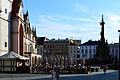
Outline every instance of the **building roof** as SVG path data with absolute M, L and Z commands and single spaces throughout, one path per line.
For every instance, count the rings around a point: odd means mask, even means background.
M 71 43 L 69 45 L 73 46 L 77 44 L 73 43 L 69 42 Z
M 46 37 L 38 37 L 37 40 L 37 44 L 39 45 L 43 45 L 45 38 Z
M 0 55 L 0 60 L 6 60 L 15 59 L 28 60 L 29 60 L 29 58 L 22 56 L 12 51 L 11 51 L 7 53 L 1 56 Z
M 116 43 L 112 44 L 108 44 L 109 47 L 112 47 L 119 46 L 119 43 Z
M 45 41 L 46 42 L 68 42 L 70 41 L 66 38 L 67 39 L 59 39 L 57 40 L 53 38 L 53 39 Z
M 90 40 L 82 44 L 81 43 L 81 47 L 83 45 L 99 45 L 101 41 L 94 41 Z

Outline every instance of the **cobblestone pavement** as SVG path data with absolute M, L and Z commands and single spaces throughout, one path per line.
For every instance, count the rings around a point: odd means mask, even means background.
M 95 72 L 88 74 L 62 74 L 60 75 L 60 79 L 58 80 L 119 80 L 119 72 L 118 71 L 110 70 L 106 72 L 108 73 L 104 74 L 103 72 Z M 0 80 L 51 80 L 51 75 L 49 74 L 12 74 L 0 73 Z

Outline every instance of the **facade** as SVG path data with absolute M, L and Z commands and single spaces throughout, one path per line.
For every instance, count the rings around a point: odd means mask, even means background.
M 13 0 L 0 0 L 0 55 L 2 55 L 8 52 L 9 50 L 10 52 L 11 46 L 11 18 L 12 4 Z
M 95 59 L 94 55 L 96 54 L 96 49 L 97 47 L 100 43 L 100 41 L 95 41 L 89 40 L 89 41 L 84 43 L 80 45 L 80 59 L 84 60 Z
M 50 64 L 51 68 L 52 67 L 56 66 L 54 65 L 59 66 L 64 66 L 64 67 L 69 64 L 69 42 L 71 42 L 67 39 L 59 39 L 57 40 L 54 39 L 46 41 L 44 43 L 44 58 L 47 63 Z
M 23 9 L 23 5 L 22 0 L 15 0 L 13 1 L 12 10 L 12 51 L 13 51 L 21 55 L 21 56 L 25 56 L 30 58 L 30 65 L 34 65 L 37 64 L 38 66 L 41 56 L 42 55 L 37 54 L 37 50 L 36 39 L 37 38 L 36 33 L 36 28 L 31 28 L 29 20 L 29 17 L 28 10 L 24 15 L 22 9 Z
M 55 65 L 62 66 L 66 67 L 64 66 L 72 65 L 76 65 L 79 59 L 79 54 L 80 50 L 79 48 L 81 47 L 79 47 L 81 40 L 73 40 L 66 38 L 67 39 L 62 39 L 54 40 L 56 39 L 49 40 L 44 42 L 44 55 L 45 55 L 44 57 L 48 63 L 49 64 L 53 67 Z
M 112 44 L 108 44 L 109 49 L 109 53 L 112 57 L 113 58 L 119 60 L 119 43 L 116 43 Z
M 12 6 L 12 51 L 13 51 L 23 56 L 24 55 L 23 52 L 24 54 L 23 44 L 24 40 L 23 42 L 24 39 L 23 37 L 24 35 L 24 19 L 22 10 L 23 8 L 23 4 L 21 0 L 14 0 Z
M 69 59 L 70 65 L 74 65 L 77 64 L 77 63 L 80 58 L 80 53 L 79 55 L 80 52 L 80 48 L 79 50 L 80 46 L 78 46 L 78 45 L 74 43 L 70 43 L 69 46 Z
M 24 15 L 22 9 L 23 9 L 23 5 L 22 0 L 0 0 L 0 56 L 11 51 L 12 51 L 22 56 L 27 57 L 31 60 L 29 60 L 29 65 L 31 66 L 35 64 L 39 65 L 39 60 L 40 62 L 41 55 L 37 54 L 36 37 L 37 39 L 36 32 L 36 28 L 31 28 L 29 20 L 28 10 Z

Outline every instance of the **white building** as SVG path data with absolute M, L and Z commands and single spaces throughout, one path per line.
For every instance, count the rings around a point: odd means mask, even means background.
M 117 58 L 119 61 L 119 43 L 115 43 L 113 44 L 108 44 L 109 50 L 109 54 L 112 55 L 113 58 Z
M 73 43 L 70 43 L 69 46 L 69 61 L 71 65 L 77 64 L 77 61 L 79 57 L 78 56 L 80 51 L 79 47 L 80 48 L 77 44 Z
M 0 55 L 2 55 L 8 52 L 11 48 L 11 45 L 10 47 L 11 43 L 11 18 L 12 4 L 13 0 L 0 0 Z
M 100 41 L 95 41 L 89 40 L 89 41 L 84 43 L 80 45 L 80 59 L 85 60 L 90 59 L 94 59 L 94 55 L 96 54 L 96 47 L 99 45 Z

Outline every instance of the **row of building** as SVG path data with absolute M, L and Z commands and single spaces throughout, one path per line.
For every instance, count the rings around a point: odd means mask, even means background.
M 84 60 L 95 60 L 95 57 L 97 50 L 98 45 L 99 47 L 100 41 L 94 41 L 90 40 L 86 42 L 81 44 L 81 40 L 74 40 L 66 38 L 67 39 L 52 39 L 48 40 L 44 37 L 39 37 L 38 40 L 38 46 L 39 46 L 37 50 L 38 50 L 38 54 L 39 52 L 42 56 L 43 54 L 43 61 L 46 61 L 47 59 L 47 64 L 50 64 L 52 66 L 57 64 L 64 65 L 71 65 L 82 64 Z M 117 43 L 113 43 L 115 44 L 110 44 L 106 45 L 109 47 L 109 55 L 111 56 L 112 60 L 116 60 L 115 59 L 119 60 L 119 44 Z
M 105 43 L 104 34 L 104 30 L 101 36 L 101 40 L 99 41 L 95 41 L 89 40 L 89 41 L 82 44 L 81 45 L 81 40 L 76 40 L 65 38 L 67 39 L 49 39 L 45 37 L 37 37 L 36 32 L 36 28 L 31 26 L 30 24 L 28 11 L 25 12 L 27 13 L 23 13 L 23 5 L 22 0 L 0 0 L 0 56 L 1 56 L 12 51 L 20 55 L 21 56 L 29 58 L 28 65 L 32 67 L 33 66 L 37 65 L 38 66 L 43 66 L 43 67 L 47 65 L 52 67 L 56 65 L 56 66 L 60 66 L 73 65 L 85 63 L 84 60 L 93 60 L 95 59 L 95 55 L 97 51 L 97 48 L 101 42 Z M 116 44 L 107 44 L 108 47 L 109 45 L 109 53 L 113 59 L 115 59 L 119 60 L 118 55 L 119 57 L 119 48 L 118 43 L 114 43 Z M 2 66 L 5 67 L 2 65 L 6 62 L 4 61 L 0 61 L 0 66 Z M 21 64 L 20 62 L 16 63 L 18 62 L 14 63 L 19 66 Z M 5 70 L 1 67 L 0 71 L 1 70 Z M 102 24 L 103 22 L 100 24 Z M 99 50 L 98 52 L 100 52 Z M 13 70 L 12 68 L 11 70 Z M 103 21 L 103 18 L 102 19 Z

